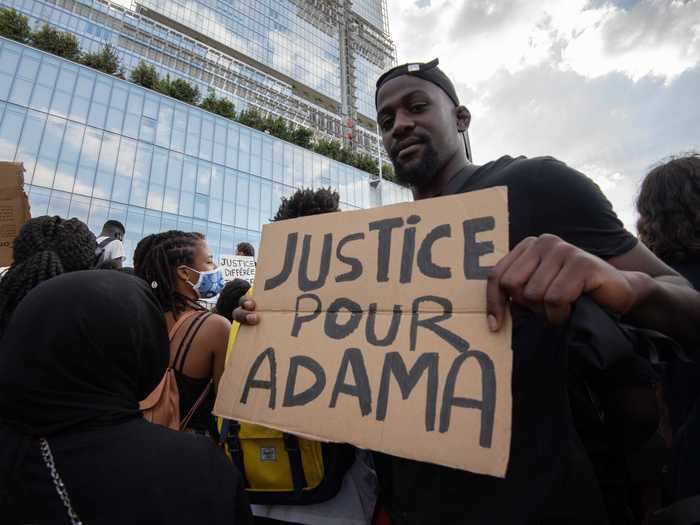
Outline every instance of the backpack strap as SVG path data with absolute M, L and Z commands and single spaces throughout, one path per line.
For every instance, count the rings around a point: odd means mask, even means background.
M 192 310 L 185 313 L 178 318 L 172 327 L 169 332 L 169 340 L 173 341 L 172 340 L 180 327 L 185 321 L 198 312 L 196 310 Z
M 173 367 L 178 373 L 182 373 L 186 358 L 191 348 L 192 343 L 197 334 L 208 317 L 212 315 L 211 313 L 205 311 L 199 313 L 198 317 L 191 323 L 186 334 L 179 347 L 173 362 Z
M 196 319 L 195 321 L 189 324 L 183 337 L 179 345 L 174 358 L 171 367 L 175 368 L 176 364 L 179 360 L 181 354 L 189 339 L 191 334 L 195 327 Z M 188 317 L 191 317 L 197 314 L 201 314 L 202 312 L 192 311 Z
M 222 418 L 222 426 L 219 441 L 219 445 L 224 449 L 224 445 L 228 445 L 228 451 L 231 457 L 232 462 L 237 468 L 242 476 L 245 488 L 249 488 L 250 484 L 246 475 L 242 448 L 239 437 L 241 426 L 239 421 Z
M 97 248 L 102 249 L 106 248 L 106 246 L 116 239 L 111 237 L 107 237 L 101 241 L 97 244 Z
M 303 490 L 307 484 L 304 472 L 298 436 L 284 432 L 283 435 L 283 439 L 286 451 L 288 455 L 294 490 L 294 494 L 296 498 L 301 498 Z
M 185 430 L 188 425 L 190 420 L 202 403 L 211 389 L 214 381 L 210 380 L 196 401 L 192 406 L 188 412 L 185 418 L 181 421 L 180 430 Z

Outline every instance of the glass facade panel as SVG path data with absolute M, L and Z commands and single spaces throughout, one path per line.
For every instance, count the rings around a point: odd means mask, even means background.
M 339 74 L 340 60 L 339 27 L 335 24 L 320 24 L 305 12 L 308 8 L 302 3 L 291 0 L 278 0 L 274 2 L 255 0 L 213 0 L 205 2 L 174 2 L 170 0 L 142 0 L 140 4 L 184 25 L 298 81 L 339 102 L 341 90 Z
M 384 29 L 385 14 L 383 12 L 382 0 L 352 0 L 352 10 L 380 30 Z
M 26 185 L 34 216 L 48 213 L 81 218 L 97 233 L 108 218 L 122 221 L 126 226 L 127 265 L 137 242 L 149 233 L 175 228 L 206 233 L 215 256 L 234 251 L 236 242 L 259 243 L 261 227 L 275 214 L 281 197 L 291 195 L 298 186 L 332 186 L 340 192 L 343 210 L 370 205 L 370 187 L 367 174 L 265 134 L 131 84 L 0 37 L 0 158 L 25 163 Z M 385 181 L 380 186 L 386 203 L 411 199 L 408 191 Z M 12 99 L 16 80 L 29 80 L 28 97 Z

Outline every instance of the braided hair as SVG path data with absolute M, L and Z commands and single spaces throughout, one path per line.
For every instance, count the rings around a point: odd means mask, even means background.
M 90 269 L 95 261 L 96 239 L 86 224 L 75 218 L 66 220 L 56 216 L 41 216 L 30 220 L 22 226 L 13 244 L 13 263 L 0 282 L 0 335 L 4 329 L 11 315 L 23 297 L 32 289 L 43 281 L 66 272 Z
M 190 307 L 200 307 L 196 302 L 176 291 L 177 276 L 176 271 L 180 265 L 193 265 L 198 242 L 202 242 L 205 238 L 201 233 L 187 232 L 172 230 L 161 233 L 149 235 L 139 242 L 134 253 L 134 268 L 136 275 L 145 280 L 151 287 L 164 312 L 171 312 L 176 319 L 181 312 Z

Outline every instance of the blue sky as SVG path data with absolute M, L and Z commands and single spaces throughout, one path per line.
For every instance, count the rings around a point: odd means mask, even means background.
M 472 110 L 471 142 L 476 163 L 483 163 L 503 155 L 553 155 L 592 177 L 600 185 L 631 232 L 636 233 L 634 203 L 642 176 L 655 164 L 669 156 L 700 148 L 700 0 L 388 0 L 390 24 L 400 63 L 440 58 L 441 66 L 456 84 L 461 101 Z

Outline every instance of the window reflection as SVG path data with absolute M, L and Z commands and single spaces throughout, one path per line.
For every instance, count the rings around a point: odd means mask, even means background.
M 291 195 L 299 186 L 331 186 L 339 191 L 343 209 L 370 205 L 370 190 L 365 173 L 290 144 L 117 79 L 103 76 L 76 64 L 5 41 L 0 41 L 0 158 L 24 162 L 26 186 L 34 215 L 50 213 L 81 218 L 97 233 L 109 217 L 127 224 L 127 251 L 145 234 L 174 228 L 205 233 L 215 254 L 232 253 L 236 242 L 245 241 L 258 245 L 260 228 L 274 215 L 282 197 Z M 383 182 L 382 199 L 385 203 L 411 199 L 409 191 Z M 26 64 L 18 59 L 24 53 L 29 59 Z

